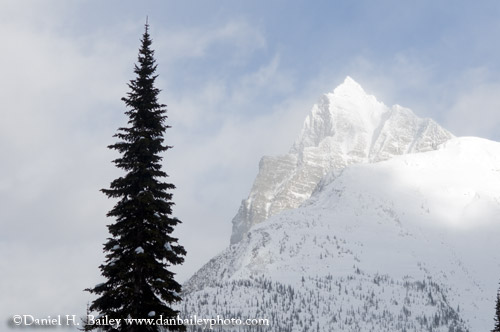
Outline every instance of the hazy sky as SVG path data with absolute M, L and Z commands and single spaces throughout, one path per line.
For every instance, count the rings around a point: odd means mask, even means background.
M 92 297 L 82 290 L 102 281 L 97 265 L 103 263 L 102 246 L 108 235 L 105 225 L 114 221 L 104 216 L 114 203 L 98 191 L 121 174 L 110 161 L 117 155 L 107 149 L 117 128 L 126 124 L 125 108 L 120 99 L 127 92 L 147 14 L 158 65 L 160 101 L 168 105 L 169 125 L 166 142 L 175 147 L 165 155 L 164 168 L 176 186 L 174 215 L 184 222 L 175 232 L 188 252 L 185 264 L 176 271 L 181 282 L 229 244 L 232 218 L 249 191 L 262 155 L 286 153 L 299 133 L 304 118 L 322 93 L 331 91 L 349 75 L 387 105 L 398 104 L 411 108 L 418 116 L 431 117 L 458 136 L 473 135 L 500 141 L 500 1 L 490 1 L 234 1 L 134 1 L 0 0 L 0 156 L 0 256 L 1 320 L 12 314 L 82 314 Z

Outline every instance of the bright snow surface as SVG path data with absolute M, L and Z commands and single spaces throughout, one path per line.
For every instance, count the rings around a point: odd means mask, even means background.
M 300 207 L 283 210 L 261 223 L 252 225 L 239 241 L 210 261 L 184 285 L 185 313 L 195 312 L 209 316 L 228 311 L 252 317 L 273 317 L 274 328 L 286 331 L 304 331 L 304 326 L 321 331 L 428 331 L 479 331 L 491 329 L 493 325 L 494 303 L 500 276 L 500 220 L 500 143 L 477 138 L 451 138 L 436 125 L 424 141 L 431 142 L 435 133 L 446 142 L 432 151 L 391 156 L 388 160 L 369 163 L 363 162 L 348 164 L 340 170 L 335 169 L 323 176 L 309 199 L 305 199 Z
M 383 303 L 388 305 L 393 300 L 402 305 L 384 308 L 396 317 L 401 310 L 408 292 L 388 282 L 383 291 L 377 291 L 372 282 L 377 275 L 388 276 L 397 283 L 426 281 L 438 285 L 439 291 L 432 290 L 434 298 L 443 297 L 443 302 L 457 312 L 471 331 L 487 330 L 493 325 L 494 302 L 499 275 L 500 248 L 496 239 L 500 233 L 500 143 L 474 138 L 456 138 L 446 143 L 437 151 L 399 156 L 387 161 L 349 166 L 338 176 L 325 177 L 313 196 L 300 208 L 283 212 L 252 228 L 238 244 L 233 245 L 202 268 L 185 286 L 188 293 L 187 302 L 197 294 L 210 294 L 220 301 L 228 300 L 227 306 L 240 309 L 247 306 L 238 301 L 244 301 L 224 292 L 231 288 L 222 284 L 261 277 L 300 289 L 316 289 L 309 277 L 341 279 L 344 287 L 349 287 L 349 278 L 354 276 L 352 288 L 360 287 Z M 417 291 L 405 308 L 413 312 L 413 317 L 434 317 L 433 306 L 424 301 L 418 302 L 421 296 Z M 346 295 L 340 305 L 357 307 L 367 305 Z M 333 324 L 329 327 L 342 331 L 352 330 Z M 435 331 L 448 331 L 448 326 L 444 325 Z M 255 288 L 254 299 L 263 296 Z M 353 329 L 370 327 L 361 323 Z M 210 289 L 218 289 L 219 295 L 213 295 Z M 321 316 L 315 320 L 325 324 Z M 424 293 L 427 297 L 431 290 L 426 289 Z M 306 286 L 302 282 L 302 277 L 306 277 Z M 387 331 L 398 331 L 396 327 Z

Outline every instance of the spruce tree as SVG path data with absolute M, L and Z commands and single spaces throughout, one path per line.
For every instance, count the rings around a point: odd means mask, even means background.
M 500 332 L 500 289 L 497 293 L 496 309 L 495 318 L 495 328 L 491 331 L 494 332 Z
M 116 205 L 106 215 L 115 219 L 114 223 L 108 225 L 110 236 L 104 246 L 106 260 L 99 268 L 107 281 L 86 290 L 99 296 L 92 303 L 89 310 L 109 319 L 143 318 L 166 319 L 177 317 L 178 312 L 170 306 L 180 300 L 181 285 L 174 280 L 174 273 L 169 270 L 170 266 L 183 263 L 185 253 L 184 249 L 171 234 L 180 221 L 172 215 L 172 192 L 175 186 L 163 180 L 168 176 L 161 168 L 161 154 L 172 147 L 164 144 L 164 131 L 171 126 L 165 125 L 166 115 L 166 106 L 158 102 L 159 89 L 155 87 L 156 67 L 148 23 L 146 23 L 137 62 L 134 71 L 137 77 L 129 82 L 127 97 L 122 98 L 127 107 L 128 127 L 119 128 L 115 136 L 120 141 L 107 147 L 116 150 L 122 155 L 112 162 L 119 168 L 125 171 L 125 175 L 112 181 L 109 189 L 100 190 L 110 198 L 118 199 Z M 125 326 L 122 319 L 122 324 L 117 330 L 112 326 L 96 326 L 87 321 L 85 330 L 100 328 L 105 331 L 160 331 L 160 326 Z M 167 327 L 174 330 L 186 330 L 184 325 Z

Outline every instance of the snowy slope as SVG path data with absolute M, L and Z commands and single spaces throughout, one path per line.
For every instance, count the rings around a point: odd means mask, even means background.
M 263 157 L 259 165 L 259 171 L 248 198 L 242 202 L 237 214 L 232 221 L 233 227 L 231 243 L 239 242 L 251 227 L 286 209 L 295 208 L 308 199 L 321 178 L 329 172 L 338 172 L 349 164 L 374 162 L 388 159 L 395 155 L 432 150 L 453 136 L 430 119 L 421 119 L 414 115 L 411 110 L 396 105 L 390 108 L 377 101 L 374 96 L 367 95 L 360 85 L 348 76 L 344 82 L 331 93 L 325 94 L 313 108 L 304 123 L 302 131 L 288 154 L 280 156 Z
M 184 285 L 184 312 L 208 316 L 266 317 L 271 319 L 272 331 L 464 331 L 489 330 L 493 325 L 494 298 L 500 271 L 500 248 L 495 240 L 500 232 L 500 143 L 475 138 L 451 139 L 436 151 L 399 156 L 377 163 L 353 164 L 339 174 L 332 172 L 323 177 L 312 197 L 299 208 L 282 212 L 251 228 L 241 240 L 210 261 Z

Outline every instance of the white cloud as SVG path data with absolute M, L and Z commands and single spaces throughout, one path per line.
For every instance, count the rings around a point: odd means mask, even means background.
M 293 75 L 280 67 L 280 55 L 275 55 L 268 63 L 263 65 L 255 71 L 242 76 L 233 89 L 231 98 L 236 105 L 241 106 L 248 103 L 253 103 L 257 99 L 265 99 L 266 97 L 278 95 L 285 95 L 293 92 L 296 87 L 296 83 Z
M 21 310 L 45 313 L 47 306 L 58 313 L 81 308 L 80 315 L 91 296 L 82 291 L 84 287 L 92 286 L 99 278 L 98 265 L 102 263 L 102 244 L 107 236 L 105 215 L 114 203 L 98 192 L 120 173 L 111 164 L 114 154 L 106 149 L 118 127 L 125 123 L 124 109 L 120 99 L 126 92 L 126 82 L 131 78 L 140 35 L 124 43 L 132 31 L 127 27 L 79 34 L 61 34 L 56 30 L 66 9 L 58 10 L 51 25 L 43 25 L 42 16 L 54 8 L 41 6 L 18 19 L 1 22 L 0 36 L 6 50 L 0 54 L 0 62 L 6 64 L 0 83 L 0 151 L 6 158 L 2 159 L 3 175 L 0 179 L 0 199 L 7 208 L 1 210 L 3 252 L 12 252 L 1 268 L 13 266 L 3 280 L 2 292 L 8 300 L 1 305 L 0 311 L 6 313 Z M 174 193 L 175 211 L 184 223 L 177 233 L 182 235 L 180 241 L 189 251 L 185 269 L 180 271 L 182 280 L 225 246 L 229 238 L 230 220 L 248 189 L 256 170 L 263 143 L 275 130 L 272 125 L 274 110 L 254 119 L 244 114 L 250 107 L 264 107 L 257 102 L 259 94 L 271 91 L 288 91 L 292 88 L 279 69 L 279 58 L 275 57 L 249 74 L 236 75 L 236 85 L 229 79 L 200 78 L 201 92 L 182 86 L 176 95 L 167 94 L 165 98 L 174 127 L 166 135 L 176 147 L 165 156 L 166 171 L 178 188 Z M 174 64 L 187 58 L 211 57 L 218 47 L 230 50 L 229 61 L 236 65 L 247 60 L 250 53 L 266 48 L 266 42 L 261 32 L 243 21 L 231 21 L 209 29 L 195 28 L 161 31 L 153 36 L 157 56 L 161 55 L 159 84 L 169 85 L 163 74 L 178 70 Z M 33 260 L 30 265 L 15 263 Z M 12 9 L 16 14 L 21 10 L 19 6 Z M 214 239 L 221 245 L 214 249 Z M 236 110 L 248 102 L 245 109 Z M 29 24 L 32 17 L 37 24 Z M 25 288 L 21 284 L 32 285 Z
M 389 106 L 396 104 L 411 108 L 420 116 L 429 116 L 435 109 L 428 109 L 428 105 L 432 104 L 433 100 L 429 100 L 429 96 L 436 92 L 436 81 L 433 76 L 433 69 L 427 64 L 423 63 L 419 57 L 411 52 L 398 52 L 390 58 L 376 61 L 365 56 L 359 55 L 353 58 L 347 67 L 346 74 L 351 75 L 359 82 L 368 93 L 375 94 L 378 100 L 383 102 Z
M 266 47 L 266 43 L 265 38 L 259 29 L 249 24 L 242 19 L 241 21 L 229 21 L 213 27 L 205 27 L 193 26 L 189 28 L 184 27 L 178 28 L 170 28 L 166 30 L 158 30 L 154 38 L 155 47 L 162 56 L 159 62 L 164 62 L 167 66 L 173 62 L 189 57 L 200 58 L 208 55 L 213 48 L 218 46 L 229 47 L 231 51 L 224 54 L 226 61 L 241 61 L 241 58 L 246 58 L 255 51 Z
M 200 90 L 192 91 L 186 90 L 182 96 L 172 95 L 169 104 L 170 119 L 173 124 L 168 135 L 175 148 L 169 152 L 165 166 L 177 188 L 174 194 L 176 203 L 175 214 L 185 222 L 179 228 L 179 235 L 188 252 L 185 264 L 177 269 L 182 279 L 187 278 L 217 253 L 228 246 L 231 228 L 231 219 L 236 213 L 241 200 L 246 197 L 257 172 L 259 159 L 264 154 L 286 153 L 292 144 L 312 102 L 318 95 L 314 94 L 314 99 L 304 91 L 296 93 L 292 75 L 279 69 L 279 56 L 275 56 L 254 71 L 239 75 L 234 82 L 220 79 L 206 81 Z M 261 100 L 275 93 L 290 96 L 285 102 L 281 99 L 266 103 Z
M 475 136 L 484 137 L 492 139 L 500 139 L 500 93 L 500 83 L 492 83 L 484 82 L 473 87 L 468 91 L 463 91 L 446 115 L 445 121 L 445 125 L 457 135 L 462 136 Z
M 98 265 L 102 262 L 101 245 L 105 238 L 105 214 L 111 203 L 97 191 L 109 182 L 114 172 L 110 164 L 111 154 L 105 149 L 119 121 L 115 114 L 122 114 L 120 98 L 123 94 L 136 48 L 131 52 L 128 46 L 103 40 L 108 37 L 98 35 L 88 36 L 84 50 L 79 37 L 58 33 L 59 15 L 64 16 L 63 7 L 52 7 L 52 2 L 33 2 L 34 7 L 18 5 L 1 12 L 5 15 L 19 15 L 7 18 L 0 23 L 0 38 L 3 44 L 0 61 L 3 65 L 0 83 L 0 152 L 2 156 L 2 174 L 0 178 L 0 199 L 4 208 L 0 209 L 0 220 L 2 224 L 2 271 L 9 271 L 2 279 L 2 293 L 5 299 L 0 306 L 3 314 L 30 311 L 50 314 L 81 309 L 83 313 L 89 295 L 82 291 L 98 278 Z M 82 285 L 81 280 L 85 280 L 90 284 Z

